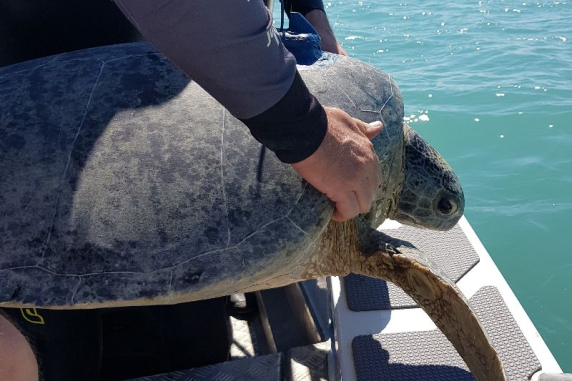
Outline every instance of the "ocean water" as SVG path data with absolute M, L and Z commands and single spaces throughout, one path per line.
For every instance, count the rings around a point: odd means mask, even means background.
M 408 122 L 445 156 L 460 177 L 466 194 L 466 216 L 565 372 L 572 372 L 572 1 L 491 1 L 445 2 L 432 0 L 409 2 L 324 0 L 335 34 L 351 56 L 369 63 L 393 75 L 403 94 Z

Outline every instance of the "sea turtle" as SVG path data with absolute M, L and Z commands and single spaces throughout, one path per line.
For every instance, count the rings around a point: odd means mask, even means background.
M 403 122 L 403 104 L 399 90 L 390 76 L 358 60 L 326 54 L 312 65 L 298 67 L 307 85 L 322 104 L 337 107 L 364 121 L 383 120 L 384 130 L 373 142 L 381 163 L 383 183 L 371 212 L 346 223 L 329 222 L 334 208 L 327 198 L 303 181 L 290 166 L 284 165 L 252 138 L 245 126 L 145 42 L 90 49 L 36 60 L 0 69 L 0 253 L 0 306 L 68 309 L 175 303 L 279 286 L 324 275 L 343 275 L 353 272 L 391 280 L 413 297 L 428 313 L 457 348 L 478 380 L 504 380 L 500 361 L 458 289 L 410 244 L 395 241 L 374 229 L 387 218 L 432 229 L 449 229 L 459 220 L 465 206 L 458 178 L 439 154 Z

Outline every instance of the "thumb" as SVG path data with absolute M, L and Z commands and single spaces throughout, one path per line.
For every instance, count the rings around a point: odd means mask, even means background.
M 381 131 L 383 127 L 383 124 L 379 121 L 372 122 L 368 124 L 361 121 L 359 121 L 360 127 L 360 128 L 365 135 L 370 139 L 372 139 L 376 137 Z

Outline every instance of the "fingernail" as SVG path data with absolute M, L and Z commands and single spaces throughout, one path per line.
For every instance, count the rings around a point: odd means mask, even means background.
M 376 122 L 371 122 L 370 125 L 371 126 L 375 128 L 379 127 L 383 126 L 382 125 L 381 121 L 374 121 Z

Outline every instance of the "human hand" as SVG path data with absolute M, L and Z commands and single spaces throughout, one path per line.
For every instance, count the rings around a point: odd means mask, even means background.
M 383 126 L 380 121 L 368 124 L 353 118 L 340 109 L 324 107 L 328 121 L 327 133 L 318 149 L 311 156 L 300 162 L 292 164 L 293 168 L 307 181 L 333 201 L 336 209 L 332 217 L 334 221 L 342 222 L 355 217 L 360 213 L 368 213 L 381 183 L 381 170 L 378 158 L 370 140 L 379 134 Z
M 328 20 L 326 14 L 320 10 L 316 9 L 309 12 L 305 15 L 306 19 L 309 21 L 319 34 L 321 41 L 321 47 L 323 51 L 325 51 L 342 55 L 347 56 L 346 52 L 341 46 L 335 37 Z

